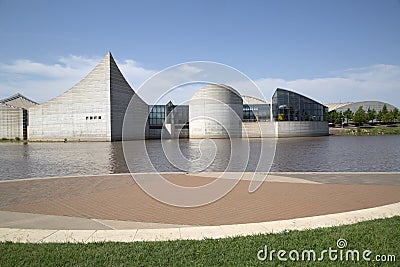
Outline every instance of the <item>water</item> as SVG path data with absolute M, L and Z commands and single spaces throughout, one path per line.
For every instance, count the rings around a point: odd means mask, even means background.
M 358 172 L 362 171 L 371 172 L 387 172 L 400 171 L 400 135 L 391 136 L 359 136 L 355 137 L 335 136 L 304 138 L 289 138 L 279 139 L 276 145 L 276 151 L 274 160 L 271 170 L 278 172 Z M 128 171 L 124 158 L 120 142 L 44 143 L 0 143 L 0 180 L 39 177 L 76 175 L 90 175 L 110 173 L 124 173 Z M 146 140 L 147 153 L 159 171 L 178 171 L 179 169 L 170 164 L 162 152 L 160 140 Z M 199 140 L 181 140 L 179 145 L 183 154 L 191 160 L 199 159 L 197 164 L 204 164 L 203 156 L 214 149 L 212 143 L 202 143 L 203 151 L 199 150 Z M 219 149 L 215 152 L 216 156 L 206 171 L 222 171 L 228 166 L 231 153 L 231 147 L 228 140 L 216 140 Z M 142 153 L 133 153 L 130 166 L 134 172 L 143 172 L 154 171 L 147 163 Z M 246 171 L 255 170 L 259 153 L 260 139 L 251 139 L 249 144 L 252 150 Z M 268 170 L 268 166 L 261 166 L 261 170 Z M 233 159 L 236 166 L 237 157 Z M 133 141 L 133 145 L 140 144 Z

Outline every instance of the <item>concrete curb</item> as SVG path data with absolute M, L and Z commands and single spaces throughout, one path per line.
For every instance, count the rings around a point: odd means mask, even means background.
M 134 174 L 139 175 L 170 174 L 184 175 L 189 173 L 183 172 L 140 172 L 136 173 L 111 173 L 88 175 L 78 175 L 56 176 L 40 177 L 9 179 L 4 180 L 0 180 L 0 183 L 5 183 L 23 181 L 45 180 L 54 179 L 77 178 L 86 177 L 93 177 L 116 176 L 123 176 L 130 175 Z M 318 174 L 327 175 L 331 174 L 338 175 L 345 175 L 349 174 L 356 175 L 370 175 L 374 174 L 385 175 L 400 175 L 400 172 L 244 172 L 243 175 L 251 175 L 256 174 L 273 176 L 278 175 L 320 175 Z M 215 177 L 220 175 L 224 172 L 200 172 L 198 173 L 190 173 L 190 175 L 202 177 Z
M 108 230 L 60 230 L 0 228 L 0 242 L 5 242 L 7 241 L 25 243 L 80 243 L 103 242 L 107 241 L 118 242 L 155 241 L 178 240 L 186 239 L 195 240 L 201 240 L 207 238 L 223 238 L 256 234 L 277 233 L 286 230 L 302 230 L 353 224 L 358 222 L 382 218 L 387 218 L 400 215 L 400 202 L 397 203 L 371 208 L 347 212 L 309 217 L 278 221 L 244 224 L 213 226 L 185 227 L 177 228 L 153 229 Z

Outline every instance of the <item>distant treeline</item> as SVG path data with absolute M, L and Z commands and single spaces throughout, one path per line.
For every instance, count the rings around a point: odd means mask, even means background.
M 369 109 L 365 111 L 361 105 L 355 113 L 349 108 L 343 112 L 342 111 L 338 112 L 335 110 L 329 112 L 328 119 L 329 123 L 337 124 L 341 124 L 345 122 L 345 120 L 347 124 L 350 121 L 356 125 L 360 126 L 366 123 L 373 123 L 377 122 L 384 123 L 388 124 L 400 121 L 400 115 L 399 111 L 396 107 L 392 110 L 388 111 L 386 104 L 378 112 L 374 109 L 367 108 Z

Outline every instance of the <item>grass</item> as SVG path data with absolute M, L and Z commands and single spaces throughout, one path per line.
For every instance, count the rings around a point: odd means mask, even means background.
M 331 134 L 336 135 L 348 135 L 352 136 L 381 135 L 399 135 L 400 133 L 400 125 L 398 124 L 393 124 L 395 125 L 387 126 L 369 126 L 345 128 L 330 128 L 330 130 Z
M 397 127 L 377 126 L 370 128 L 359 128 L 355 131 L 351 131 L 349 132 L 355 135 L 385 135 L 400 134 L 400 127 L 396 125 Z
M 15 139 L 2 138 L 1 137 L 0 142 L 19 142 L 23 141 L 18 137 L 13 138 Z
M 0 266 L 38 265 L 43 266 L 134 266 L 230 266 L 234 265 L 243 266 L 265 265 L 282 266 L 294 265 L 303 266 L 398 266 L 400 259 L 400 215 L 396 217 L 363 222 L 353 225 L 302 231 L 292 231 L 279 234 L 269 234 L 211 240 L 209 239 L 198 241 L 181 240 L 175 241 L 157 242 L 116 243 L 110 242 L 83 244 L 42 244 L 0 243 Z M 361 261 L 357 262 L 330 261 L 327 254 L 323 262 L 314 261 L 282 262 L 275 257 L 273 262 L 268 261 L 262 262 L 257 259 L 257 252 L 268 245 L 269 249 L 284 250 L 288 252 L 293 249 L 300 251 L 314 249 L 317 253 L 317 259 L 323 249 L 337 249 L 336 242 L 339 238 L 347 239 L 347 246 L 343 251 L 347 249 L 356 249 L 361 252 L 367 249 L 372 250 L 371 259 L 380 254 L 389 255 L 395 255 L 397 262 L 390 262 L 382 263 Z
M 347 130 L 347 134 L 350 135 L 393 135 L 400 134 L 400 127 L 396 125 L 395 127 L 379 126 L 370 127 L 362 128 L 359 127 L 355 129 L 351 129 Z
M 16 142 L 33 143 L 56 143 L 65 142 L 63 143 L 72 142 L 82 142 L 79 140 L 69 140 L 65 138 L 62 140 L 23 140 L 16 137 L 17 138 L 12 139 L 6 138 L 0 138 L 0 142 Z

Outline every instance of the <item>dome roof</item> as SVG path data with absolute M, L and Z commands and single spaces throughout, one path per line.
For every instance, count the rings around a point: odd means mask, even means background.
M 342 111 L 342 112 L 348 109 L 352 110 L 354 113 L 361 105 L 366 111 L 369 107 L 370 109 L 374 109 L 377 111 L 381 110 L 384 105 L 386 105 L 388 110 L 392 110 L 396 107 L 392 105 L 391 104 L 380 101 L 362 101 L 358 102 L 350 102 L 342 103 L 326 104 L 330 112 L 334 110 L 338 111 Z
M 241 95 L 233 88 L 229 86 L 221 84 L 211 84 L 213 85 L 208 85 L 204 87 L 199 90 L 192 96 L 191 100 L 198 99 L 211 99 L 220 101 L 224 103 L 232 103 L 243 102 Z

